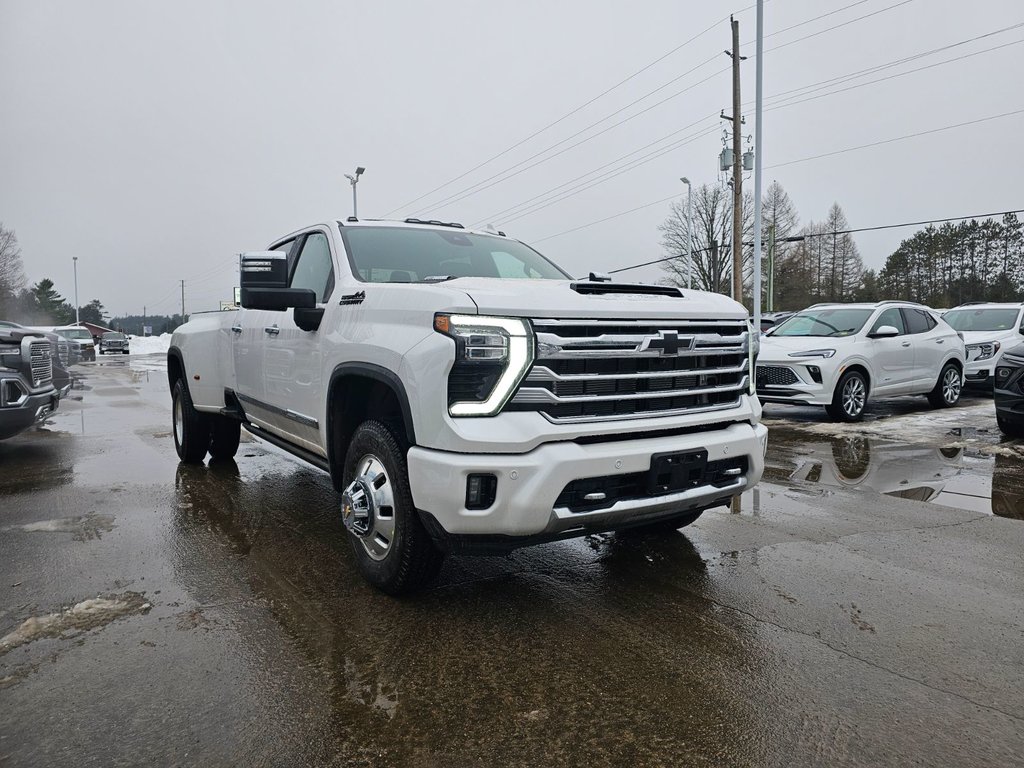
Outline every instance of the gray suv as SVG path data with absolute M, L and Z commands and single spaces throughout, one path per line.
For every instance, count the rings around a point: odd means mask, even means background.
M 40 334 L 25 330 L 0 327 L 0 439 L 10 438 L 39 423 L 56 410 L 59 402 L 59 394 L 53 385 L 53 361 L 50 341 Z

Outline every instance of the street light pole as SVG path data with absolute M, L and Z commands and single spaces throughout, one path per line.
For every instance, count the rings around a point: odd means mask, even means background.
M 755 332 L 760 332 L 761 310 L 762 252 L 762 174 L 763 138 L 763 0 L 756 0 L 756 57 L 755 104 L 755 128 L 754 235 L 755 241 L 753 259 L 753 315 Z M 769 293 L 769 306 L 772 306 L 772 299 Z
M 688 289 L 692 289 L 693 252 L 692 245 L 692 189 L 690 180 L 686 177 L 681 177 L 680 181 L 687 185 L 688 195 L 687 220 L 687 271 L 686 280 Z
M 79 299 L 78 292 L 77 269 L 77 264 L 78 256 L 73 256 L 74 270 L 75 303 L 75 309 L 76 325 L 79 325 Z
M 353 218 L 358 218 L 357 209 L 357 191 L 356 186 L 360 177 L 365 171 L 365 167 L 357 167 L 355 171 L 355 175 L 345 174 L 346 178 L 349 180 L 352 187 L 353 203 Z

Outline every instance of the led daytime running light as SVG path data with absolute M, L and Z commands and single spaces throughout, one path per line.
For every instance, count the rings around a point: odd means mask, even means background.
M 445 327 L 447 335 L 454 336 L 457 329 L 497 329 L 504 332 L 508 338 L 507 355 L 502 373 L 488 397 L 483 402 L 463 401 L 453 403 L 448 407 L 451 416 L 489 416 L 497 414 L 508 400 L 533 363 L 534 351 L 532 332 L 526 321 L 518 319 L 469 315 L 443 315 L 435 318 L 435 328 L 440 331 Z

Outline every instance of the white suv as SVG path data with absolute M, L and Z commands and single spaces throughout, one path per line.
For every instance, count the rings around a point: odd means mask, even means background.
M 977 302 L 959 306 L 943 314 L 943 319 L 952 327 L 963 334 L 966 346 L 965 384 L 992 388 L 994 371 L 1005 349 L 1016 346 L 1024 340 L 1024 303 L 987 303 Z
M 958 333 L 929 308 L 908 302 L 888 301 L 869 304 L 819 304 L 800 312 L 762 337 L 756 372 L 757 393 L 763 402 L 823 405 L 831 418 L 841 421 L 856 421 L 862 417 L 868 398 L 904 395 L 926 395 L 934 407 L 951 407 L 959 401 L 965 364 L 965 344 Z

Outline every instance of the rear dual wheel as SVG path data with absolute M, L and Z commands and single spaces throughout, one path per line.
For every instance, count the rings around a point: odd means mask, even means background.
M 233 458 L 239 445 L 241 423 L 237 420 L 215 414 L 202 413 L 195 409 L 186 384 L 183 379 L 178 379 L 172 391 L 172 422 L 175 447 L 180 460 L 187 463 L 201 463 L 208 453 L 215 459 L 226 459 Z

